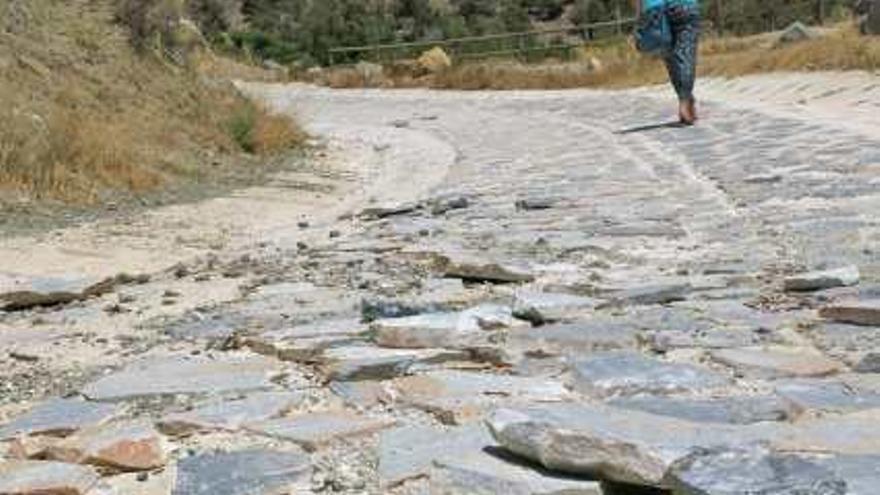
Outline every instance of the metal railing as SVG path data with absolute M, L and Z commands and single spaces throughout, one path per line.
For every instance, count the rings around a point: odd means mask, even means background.
M 595 40 L 622 35 L 627 27 L 635 23 L 636 18 L 628 18 L 560 28 L 544 29 L 427 41 L 403 43 L 342 47 L 328 50 L 330 65 L 337 65 L 354 61 L 369 61 L 379 63 L 391 63 L 399 60 L 417 58 L 423 51 L 436 47 L 441 47 L 450 55 L 458 60 L 467 59 L 512 56 L 523 59 L 528 59 L 533 56 L 545 56 L 556 54 L 565 57 L 570 55 L 574 49 Z

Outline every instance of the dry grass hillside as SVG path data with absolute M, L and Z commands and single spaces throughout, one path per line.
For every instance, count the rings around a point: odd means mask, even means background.
M 271 116 L 236 93 L 229 83 L 215 82 L 191 68 L 178 66 L 149 51 L 134 51 L 127 29 L 116 22 L 114 0 L 1 0 L 0 5 L 0 202 L 43 199 L 92 204 L 109 195 L 140 193 L 208 178 L 218 164 L 233 161 L 251 166 L 259 160 L 241 160 L 248 154 L 270 154 L 299 144 L 304 136 L 294 124 L 283 118 Z

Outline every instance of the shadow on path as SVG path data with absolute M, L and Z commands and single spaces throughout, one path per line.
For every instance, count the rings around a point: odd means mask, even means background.
M 623 135 L 635 133 L 645 132 L 662 129 L 673 128 L 687 128 L 689 125 L 676 121 L 670 121 L 661 123 L 644 125 L 618 130 L 613 133 L 617 135 Z

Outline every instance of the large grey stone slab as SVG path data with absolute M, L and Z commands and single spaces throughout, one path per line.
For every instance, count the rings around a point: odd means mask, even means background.
M 604 493 L 600 482 L 569 477 L 530 466 L 500 452 L 467 453 L 459 456 L 450 455 L 437 460 L 431 473 L 429 493 L 435 495 L 600 495 Z
M 867 300 L 863 301 L 841 302 L 826 306 L 820 310 L 820 316 L 829 320 L 859 325 L 872 326 L 880 326 L 880 300 Z
M 588 320 L 529 328 L 514 329 L 507 333 L 506 348 L 524 354 L 547 356 L 577 356 L 599 351 L 634 349 L 638 345 L 639 329 L 624 319 L 596 318 Z
M 880 455 L 835 455 L 817 457 L 814 462 L 829 469 L 846 481 L 847 495 L 874 495 L 880 485 Z
M 801 452 L 830 453 L 853 455 L 875 455 L 880 454 L 880 430 L 876 427 L 880 419 L 880 409 L 870 409 L 843 415 L 829 415 L 796 423 L 792 428 L 786 430 L 772 439 L 773 445 L 780 450 Z
M 87 495 L 100 479 L 98 475 L 92 468 L 73 464 L 54 462 L 23 461 L 0 462 L 0 493 L 7 495 Z
M 310 457 L 300 452 L 284 452 L 268 450 L 246 450 L 235 452 L 205 453 L 182 459 L 178 462 L 176 483 L 172 495 L 245 495 L 288 493 L 298 485 L 301 491 L 305 492 L 311 476 Z
M 513 308 L 513 315 L 521 319 L 526 320 L 538 325 L 574 319 L 588 314 L 599 305 L 600 301 L 591 298 L 566 294 L 539 292 L 531 290 L 524 290 L 516 292 Z
M 235 431 L 240 429 L 247 424 L 271 419 L 303 403 L 305 397 L 302 393 L 278 392 L 258 392 L 239 400 L 216 402 L 185 412 L 166 415 L 158 421 L 159 428 L 167 434 L 180 435 L 192 433 L 196 431 L 223 430 Z
M 481 419 L 491 408 L 507 403 L 552 402 L 569 399 L 571 395 L 560 381 L 526 377 L 498 375 L 483 373 L 449 370 L 441 370 L 394 380 L 391 385 L 394 399 L 401 403 L 417 407 L 433 414 L 446 424 L 461 424 Z
M 446 429 L 424 426 L 425 427 L 407 426 L 385 431 L 380 435 L 378 472 L 381 485 L 386 489 L 400 484 L 408 480 L 430 475 L 435 461 L 442 458 L 458 457 L 481 452 L 488 447 L 496 445 L 485 426 L 480 423 L 461 427 Z
M 407 374 L 413 366 L 424 364 L 437 364 L 449 361 L 465 360 L 469 357 L 466 352 L 441 349 L 387 349 L 363 345 L 364 346 L 351 346 L 329 349 L 323 353 L 320 369 L 328 381 L 346 381 L 379 380 L 397 377 Z
M 738 373 L 745 376 L 763 378 L 798 377 L 821 377 L 835 374 L 843 370 L 843 365 L 810 348 L 770 347 L 754 347 L 756 348 L 722 349 L 713 351 L 711 355 L 718 362 L 731 367 Z
M 78 399 L 51 399 L 38 405 L 23 415 L 18 417 L 8 424 L 0 428 L 0 439 L 23 435 L 39 434 L 63 436 L 68 435 L 81 428 L 103 423 L 121 412 L 121 408 L 117 405 L 94 403 Z
M 139 397 L 181 394 L 198 394 L 203 393 L 214 394 L 228 392 L 266 389 L 271 387 L 271 378 L 280 371 L 277 364 L 264 358 L 252 356 L 233 356 L 226 355 L 213 359 L 202 357 L 176 357 L 152 359 L 134 363 L 117 372 L 104 377 L 83 388 L 83 394 L 92 400 L 105 401 L 124 400 Z
M 701 392 L 728 386 L 731 382 L 727 377 L 710 369 L 687 364 L 665 362 L 634 352 L 613 351 L 593 355 L 584 359 L 572 362 L 572 385 L 575 390 L 588 396 L 602 398 L 618 395 L 630 395 L 644 393 L 659 394 L 681 392 Z
M 492 414 L 487 422 L 496 440 L 506 449 L 524 458 L 538 463 L 549 469 L 626 483 L 663 487 L 665 474 L 673 464 L 700 449 L 750 445 L 772 434 L 778 426 L 774 423 L 764 423 L 748 426 L 740 426 L 698 423 L 600 405 L 562 403 L 515 409 L 501 409 Z
M 796 408 L 789 402 L 777 396 L 768 395 L 756 396 L 739 396 L 701 399 L 659 396 L 652 395 L 620 398 L 609 401 L 609 404 L 619 408 L 635 410 L 697 422 L 711 423 L 747 424 L 768 421 L 785 421 L 796 417 Z
M 392 348 L 463 348 L 484 343 L 488 335 L 486 331 L 516 325 L 509 307 L 494 305 L 483 305 L 461 312 L 435 313 L 399 318 L 377 320 L 370 326 L 376 342 L 380 346 Z
M 777 453 L 758 448 L 744 450 L 718 449 L 695 453 L 675 465 L 667 477 L 666 484 L 672 487 L 674 493 L 684 495 L 729 495 L 752 494 L 781 495 L 845 495 L 849 493 L 846 480 L 832 470 L 801 456 Z
M 843 381 L 831 379 L 793 379 L 791 380 L 782 380 L 774 382 L 775 392 L 801 410 L 807 412 L 811 411 L 822 412 L 851 412 L 865 409 L 880 408 L 880 393 L 858 390 Z
M 787 277 L 784 281 L 784 288 L 788 291 L 811 291 L 820 290 L 838 287 L 844 287 L 856 285 L 860 282 L 860 273 L 858 267 L 854 266 L 847 266 L 840 268 L 799 274 Z
M 389 427 L 394 424 L 393 420 L 378 418 L 372 418 L 341 411 L 328 411 L 281 418 L 252 424 L 247 427 L 251 431 L 293 442 L 311 452 L 327 445 L 338 438 L 349 438 L 372 434 Z

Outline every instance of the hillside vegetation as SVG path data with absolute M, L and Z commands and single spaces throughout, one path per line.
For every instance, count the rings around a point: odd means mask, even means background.
M 172 10 L 156 10 L 157 4 L 174 4 L 169 0 L 146 0 L 120 4 L 110 0 L 5 0 L 0 3 L 0 204 L 38 198 L 87 203 L 116 195 L 147 192 L 159 188 L 210 179 L 213 170 L 226 163 L 252 163 L 240 160 L 244 154 L 272 153 L 300 143 L 304 135 L 289 120 L 270 116 L 239 95 L 228 83 L 208 79 L 196 69 L 211 57 L 207 50 L 198 55 L 183 43 L 176 45 L 156 31 L 153 26 L 170 26 L 181 21 Z M 126 14 L 143 16 L 140 24 L 129 23 Z M 133 5 L 141 11 L 125 10 Z
M 328 49 L 338 46 L 434 40 L 524 30 L 534 27 L 562 27 L 632 16 L 630 0 L 200 0 L 205 20 L 201 23 L 213 40 L 231 49 L 244 50 L 258 57 L 303 66 L 329 62 Z M 845 17 L 851 4 L 849 0 L 706 0 L 701 2 L 709 30 L 721 30 L 729 34 L 744 35 L 782 28 L 794 20 L 809 22 Z

